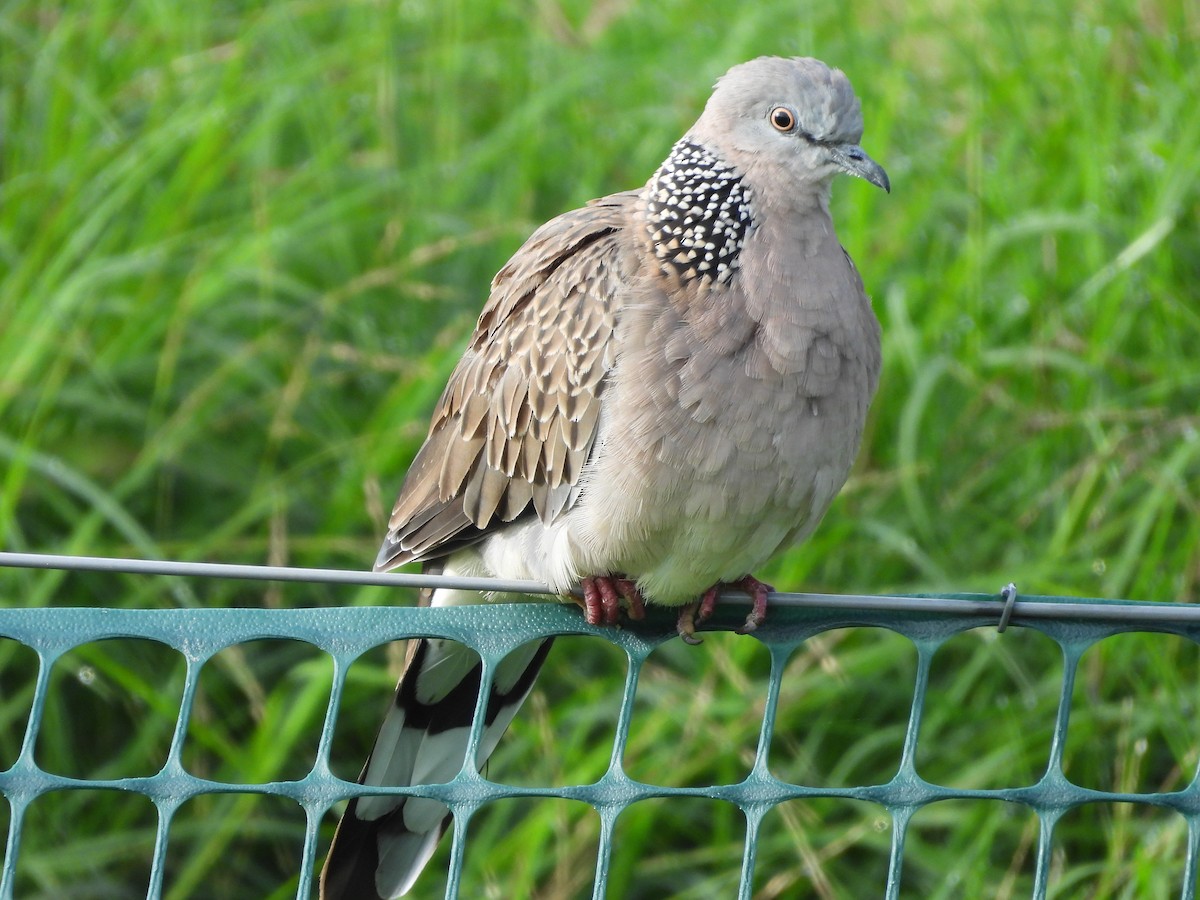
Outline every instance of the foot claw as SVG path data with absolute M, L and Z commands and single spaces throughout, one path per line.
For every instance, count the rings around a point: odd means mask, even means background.
M 623 576 L 591 576 L 581 579 L 583 594 L 582 601 L 576 599 L 584 610 L 586 622 L 592 625 L 617 625 L 620 617 L 622 598 L 627 603 L 629 618 L 636 620 L 644 619 L 645 613 L 644 601 L 637 587 L 636 582 Z
M 686 605 L 681 608 L 677 622 L 677 631 L 681 639 L 689 645 L 699 645 L 703 640 L 695 636 L 695 627 L 697 619 L 697 613 L 701 606 L 703 601 L 697 601 Z
M 744 634 L 754 631 L 765 619 L 768 595 L 775 589 L 750 575 L 735 582 L 716 584 L 705 592 L 700 599 L 681 608 L 677 625 L 677 630 L 681 638 L 688 644 L 700 644 L 701 640 L 695 637 L 695 627 L 713 614 L 722 589 L 727 587 L 736 589 L 749 594 L 752 600 L 752 608 L 745 621 L 736 633 Z

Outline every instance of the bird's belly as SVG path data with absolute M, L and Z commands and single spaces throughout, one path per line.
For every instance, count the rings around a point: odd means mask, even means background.
M 864 410 L 841 395 L 853 392 L 851 383 L 820 398 L 805 396 L 796 384 L 746 381 L 701 418 L 647 408 L 623 426 L 605 429 L 603 462 L 588 474 L 579 506 L 570 516 L 570 550 L 580 574 L 623 573 L 635 578 L 648 601 L 671 605 L 688 602 L 718 581 L 733 581 L 748 574 L 784 546 L 805 538 L 818 523 L 843 483 L 858 449 Z

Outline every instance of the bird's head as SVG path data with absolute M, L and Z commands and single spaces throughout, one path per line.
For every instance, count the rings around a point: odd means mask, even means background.
M 890 192 L 890 184 L 886 171 L 859 146 L 863 130 L 861 107 L 845 74 L 813 58 L 762 57 L 734 67 L 719 79 L 701 117 L 688 134 L 698 143 L 711 148 L 736 166 L 747 171 L 769 169 L 779 190 L 796 190 L 810 184 L 817 193 L 825 193 L 835 174 L 843 173 L 858 177 Z

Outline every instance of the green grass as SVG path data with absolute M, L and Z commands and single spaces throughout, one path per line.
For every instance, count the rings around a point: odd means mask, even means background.
M 390 502 L 497 268 L 539 222 L 592 197 L 642 184 L 698 112 L 714 79 L 730 65 L 761 53 L 814 54 L 848 71 L 863 101 L 867 149 L 892 175 L 892 196 L 844 179 L 835 189 L 835 218 L 883 320 L 886 367 L 857 470 L 816 536 L 760 573 L 783 588 L 843 591 L 995 590 L 1011 578 L 1026 592 L 1196 601 L 1200 582 L 1200 90 L 1200 14 L 1188 0 L 835 2 L 501 2 L 31 3 L 0 6 L 0 546 L 14 550 L 362 567 L 372 559 Z M 1183 640 L 1134 635 L 1108 639 L 1083 658 L 1067 770 L 1082 785 L 1166 790 L 1188 783 L 1200 757 L 1198 648 Z M 1036 779 L 1062 665 L 1043 639 L 966 634 L 945 648 L 919 764 L 953 785 Z M 814 643 L 789 673 L 778 752 L 798 777 L 882 782 L 892 775 L 911 688 L 912 646 L 896 636 L 838 631 Z M 745 770 L 765 678 L 754 641 L 711 638 L 700 651 L 671 645 L 655 656 L 632 739 L 630 769 L 700 785 Z M 302 647 L 257 645 L 219 657 L 192 730 L 193 764 L 216 777 L 294 775 L 310 762 L 329 667 Z M 182 676 L 159 649 L 119 642 L 77 650 L 48 714 L 38 759 L 60 772 L 151 772 L 163 757 Z M 153 835 L 153 812 L 142 798 L 77 791 L 35 803 L 17 896 L 139 897 Z M 302 817 L 284 805 L 252 797 L 204 797 L 182 811 L 167 880 L 173 896 L 290 896 Z M 495 777 L 589 780 L 605 761 L 621 667 L 597 650 L 558 654 L 491 767 Z M 789 805 L 768 821 L 757 889 L 762 897 L 877 895 L 891 827 L 877 809 L 831 802 Z M 905 889 L 935 897 L 1025 895 L 1037 833 L 1023 809 L 958 801 L 928 807 L 914 820 Z M 548 801 L 481 813 L 467 872 L 472 896 L 586 896 L 598 820 L 589 809 Z M 732 807 L 661 804 L 622 820 L 613 896 L 728 896 L 736 875 L 742 824 Z M 1066 817 L 1055 857 L 1055 897 L 1177 895 L 1184 823 L 1151 808 L 1120 806 Z M 0 602 L 16 605 L 283 605 L 396 602 L 384 593 L 10 572 L 0 573 Z M 382 651 L 355 669 L 336 756 L 349 771 L 372 739 L 396 663 Z M 1 642 L 0 762 L 15 758 L 33 683 L 29 652 Z

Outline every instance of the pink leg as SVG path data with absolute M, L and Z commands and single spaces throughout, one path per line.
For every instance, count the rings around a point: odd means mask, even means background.
M 569 595 L 582 609 L 587 623 L 593 625 L 599 624 L 601 612 L 601 606 L 599 594 L 597 589 L 590 579 L 581 580 L 582 596 L 573 593 Z
M 645 611 L 644 600 L 634 580 L 624 577 L 616 577 L 615 582 L 617 590 L 625 600 L 627 604 L 627 612 L 630 619 L 639 621 L 645 618 Z
M 598 624 L 611 625 L 616 624 L 620 609 L 619 596 L 611 578 L 606 576 L 584 579 L 585 599 L 587 598 L 589 583 L 596 598 L 593 602 L 598 604 L 596 621 L 589 620 L 589 624 Z
M 718 584 L 710 588 L 702 595 L 697 612 L 697 621 L 703 621 L 711 616 L 715 610 L 716 605 L 720 591 L 724 585 Z
M 749 594 L 752 599 L 752 609 L 738 633 L 747 633 L 756 629 L 765 619 L 767 600 L 767 595 L 775 589 L 750 575 L 735 582 L 716 584 L 705 592 L 700 599 L 683 607 L 680 612 L 677 624 L 677 630 L 684 642 L 695 645 L 702 642 L 695 635 L 695 625 L 713 615 L 721 590 L 727 587 L 735 588 Z
M 767 603 L 767 595 L 774 591 L 773 587 L 760 581 L 752 576 L 748 575 L 732 585 L 750 595 L 752 599 L 752 608 L 743 625 L 737 632 L 744 634 L 755 630 L 765 619 Z
M 630 618 L 637 620 L 644 618 L 645 612 L 644 601 L 634 581 L 623 576 L 591 576 L 582 579 L 583 597 L 581 604 L 585 613 L 585 620 L 591 625 L 616 625 L 619 621 L 622 597 L 626 602 Z
M 711 616 L 715 608 L 719 593 L 722 585 L 718 583 L 706 591 L 700 599 L 681 608 L 677 623 L 677 631 L 684 642 L 693 645 L 702 644 L 702 639 L 695 637 L 695 625 Z

